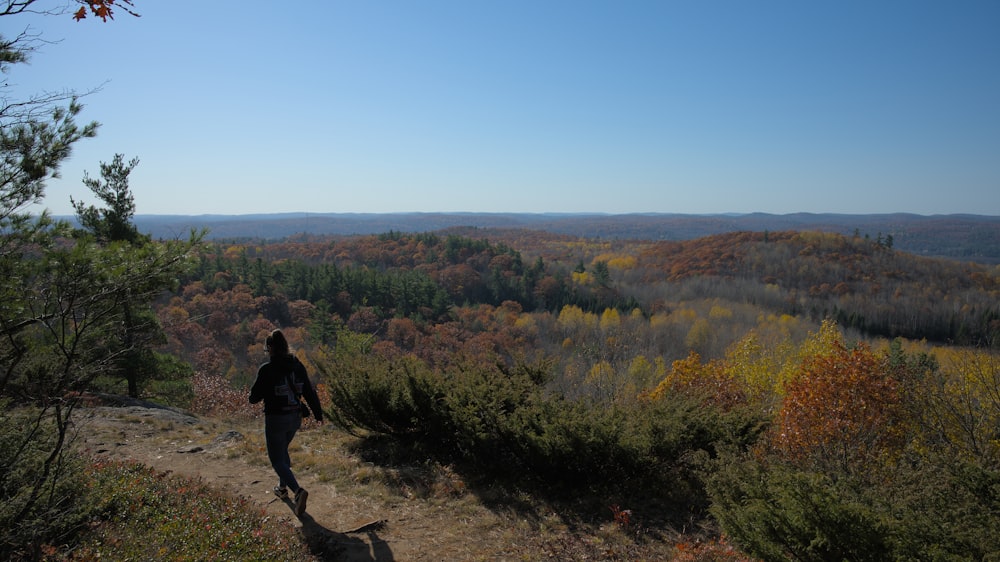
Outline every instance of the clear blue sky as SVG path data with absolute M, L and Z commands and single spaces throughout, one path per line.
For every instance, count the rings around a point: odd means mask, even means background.
M 57 17 L 7 17 L 2 32 L 8 36 L 29 24 L 54 43 L 36 54 L 30 67 L 16 69 L 7 79 L 21 95 L 42 89 L 102 90 L 85 98 L 84 119 L 102 122 L 98 138 L 80 142 L 58 181 L 49 184 L 45 206 L 57 214 L 70 214 L 69 197 L 93 201 L 80 180 L 119 153 L 142 160 L 130 179 L 139 214 L 238 214 L 264 212 L 723 212 L 962 213 L 1000 215 L 1000 2 L 993 0 L 788 1 L 382 0 L 264 2 L 219 0 L 134 0 L 141 19 L 120 14 L 113 23 Z

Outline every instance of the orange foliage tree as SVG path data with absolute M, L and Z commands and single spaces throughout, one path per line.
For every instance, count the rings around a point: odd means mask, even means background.
M 805 359 L 797 376 L 788 383 L 782 407 L 778 414 L 771 444 L 778 453 L 790 461 L 818 468 L 838 469 L 847 473 L 864 474 L 900 451 L 904 444 L 903 431 L 904 411 L 897 382 L 892 376 L 885 356 L 874 353 L 867 345 L 859 344 L 851 350 L 839 341 L 833 343 L 832 353 L 816 354 Z

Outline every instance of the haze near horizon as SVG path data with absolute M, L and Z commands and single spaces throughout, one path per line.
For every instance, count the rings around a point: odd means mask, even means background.
M 101 89 L 85 98 L 81 120 L 102 122 L 97 138 L 81 141 L 48 189 L 44 206 L 56 214 L 72 214 L 69 198 L 92 201 L 81 180 L 120 153 L 141 159 L 130 179 L 139 214 L 222 215 L 289 212 L 750 213 L 888 213 L 1000 215 L 1000 3 L 983 0 L 958 3 L 908 2 L 767 3 L 642 1 L 623 3 L 557 0 L 542 2 L 296 2 L 276 11 L 254 3 L 135 0 L 137 19 L 120 12 L 114 22 L 74 21 L 67 16 L 11 18 L 8 24 L 28 26 L 52 42 L 5 78 L 18 98 L 42 91 Z

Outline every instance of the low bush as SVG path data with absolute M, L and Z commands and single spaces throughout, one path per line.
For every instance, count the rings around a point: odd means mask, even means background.
M 0 507 L 0 560 L 36 559 L 47 545 L 57 545 L 71 542 L 89 518 L 91 511 L 87 498 L 87 485 L 81 460 L 56 445 L 62 441 L 48 410 L 31 407 L 10 408 L 8 404 L 0 403 Z
M 150 560 L 167 558 L 178 560 L 246 560 L 291 561 L 309 559 L 310 555 L 297 530 L 289 523 L 266 516 L 264 511 L 243 498 L 237 498 L 210 487 L 201 481 L 158 472 L 136 463 L 103 462 L 94 464 L 88 472 L 93 487 L 91 491 L 97 522 L 73 555 L 82 559 Z
M 223 376 L 198 373 L 191 380 L 193 395 L 190 405 L 191 411 L 199 415 L 223 417 L 229 419 L 255 419 L 263 416 L 263 410 L 260 404 L 253 405 L 248 402 L 249 388 L 237 389 Z

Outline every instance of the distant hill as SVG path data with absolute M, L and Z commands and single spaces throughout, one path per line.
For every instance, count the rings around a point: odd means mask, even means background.
M 865 215 L 800 213 L 780 215 L 762 213 L 701 215 L 674 214 L 420 213 L 355 214 L 351 213 L 284 213 L 280 214 L 179 216 L 175 215 L 137 215 L 135 221 L 140 230 L 157 238 L 182 238 L 192 229 L 208 228 L 211 239 L 280 239 L 299 234 L 334 235 L 363 235 L 390 232 L 429 232 L 458 227 L 471 227 L 493 229 L 529 229 L 589 238 L 659 240 L 686 240 L 735 231 L 819 231 L 884 238 L 891 236 L 894 248 L 919 255 L 942 257 L 1000 265 L 1000 216 L 964 215 L 873 214 Z

